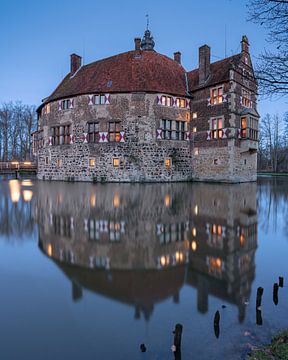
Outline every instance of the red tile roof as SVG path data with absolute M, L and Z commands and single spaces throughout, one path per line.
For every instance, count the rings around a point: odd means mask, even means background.
M 74 76 L 70 77 L 70 73 L 67 75 L 56 89 L 44 102 L 76 95 L 101 92 L 105 93 L 134 92 L 157 92 L 170 94 L 174 95 L 185 96 L 186 90 L 185 69 L 179 64 L 166 56 L 153 51 L 130 51 L 91 63 L 80 68 Z
M 166 56 L 153 51 L 136 51 L 134 50 L 97 61 L 81 67 L 73 76 L 67 75 L 49 97 L 45 99 L 39 109 L 46 103 L 51 101 L 83 94 L 104 93 L 144 92 L 163 93 L 179 96 L 187 96 L 187 85 L 191 93 L 199 87 L 199 69 L 188 72 L 177 62 Z M 229 80 L 229 70 L 233 64 L 237 65 L 241 58 L 241 53 L 211 64 L 211 75 L 203 86 L 210 86 L 214 84 Z
M 211 63 L 210 68 L 210 75 L 206 82 L 203 85 L 199 86 L 199 69 L 193 70 L 187 73 L 189 85 L 189 90 L 193 92 L 194 91 L 201 87 L 205 87 L 210 86 L 224 82 L 229 80 L 229 71 L 233 65 L 238 66 L 242 56 L 240 52 L 240 54 L 235 55 L 213 63 Z

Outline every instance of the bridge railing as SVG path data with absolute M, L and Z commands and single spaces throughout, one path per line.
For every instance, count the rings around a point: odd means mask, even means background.
M 11 161 L 1 162 L 0 160 L 0 171 L 19 170 L 35 170 L 37 169 L 37 165 L 35 162 L 27 161 Z

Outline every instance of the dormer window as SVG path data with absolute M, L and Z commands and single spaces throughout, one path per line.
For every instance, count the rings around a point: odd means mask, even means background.
M 184 108 L 186 107 L 185 104 L 186 106 L 185 102 L 185 99 L 181 98 L 176 98 L 176 107 L 180 108 Z
M 223 86 L 219 86 L 221 87 L 216 87 L 211 89 L 210 94 L 211 101 L 211 105 L 221 104 L 223 101 Z
M 99 94 L 95 94 L 97 95 L 94 95 L 93 99 L 93 103 L 96 105 L 101 105 L 105 104 L 105 95 L 101 94 L 103 95 Z
M 66 110 L 72 107 L 72 101 L 69 99 L 64 99 L 66 100 L 62 100 L 61 103 L 61 108 L 62 110 Z

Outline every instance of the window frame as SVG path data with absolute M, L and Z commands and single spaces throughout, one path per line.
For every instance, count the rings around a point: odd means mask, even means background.
M 210 123 L 211 139 L 215 140 L 224 138 L 223 137 L 224 121 L 224 116 L 218 116 L 214 117 L 211 117 L 210 119 Z M 219 124 L 221 121 L 221 126 L 219 126 Z M 213 125 L 216 124 L 216 126 Z
M 223 103 L 224 97 L 223 99 L 224 91 L 224 85 L 220 85 L 222 86 L 217 86 L 210 89 L 210 104 L 213 105 L 219 105 Z

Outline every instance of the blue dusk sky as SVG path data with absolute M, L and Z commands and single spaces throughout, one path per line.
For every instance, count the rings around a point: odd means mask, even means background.
M 0 70 L 0 103 L 12 100 L 20 100 L 25 103 L 39 105 L 42 99 L 50 94 L 70 69 L 70 54 L 74 52 L 82 56 L 85 64 L 119 53 L 134 49 L 134 37 L 142 37 L 146 26 L 146 14 L 149 14 L 151 31 L 154 37 L 156 51 L 172 57 L 174 51 L 182 51 L 182 63 L 186 70 L 190 70 L 198 66 L 198 47 L 206 43 L 211 47 L 212 62 L 225 57 L 225 27 L 226 29 L 226 52 L 227 57 L 240 51 L 241 35 L 246 34 L 249 38 L 252 60 L 267 46 L 265 42 L 265 30 L 257 25 L 247 22 L 246 0 L 187 0 L 177 1 L 149 0 L 141 1 L 124 0 L 120 1 L 78 0 L 0 0 L 0 23 L 1 45 Z M 277 101 L 259 100 L 259 112 L 263 116 L 266 112 L 283 114 L 288 109 L 286 100 L 282 98 Z

